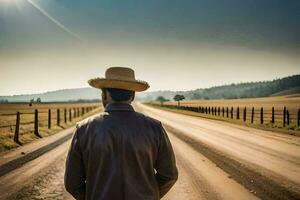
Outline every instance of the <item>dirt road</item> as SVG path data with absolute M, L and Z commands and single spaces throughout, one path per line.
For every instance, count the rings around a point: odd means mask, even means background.
M 175 152 L 179 175 L 178 181 L 168 194 L 162 199 L 167 200 L 233 199 L 299 199 L 300 183 L 300 140 L 296 137 L 258 130 L 217 121 L 203 119 L 177 114 L 148 107 L 141 104 L 136 104 L 135 109 L 162 121 L 167 130 Z M 36 159 L 9 173 L 0 177 L 0 199 L 72 199 L 63 186 L 63 178 L 65 159 L 70 140 Z
M 187 162 L 189 167 L 195 167 L 198 171 L 197 175 L 207 181 L 208 188 L 213 188 L 213 192 L 207 192 L 217 194 L 216 199 L 244 199 L 253 198 L 250 196 L 242 196 L 238 197 L 237 194 L 244 195 L 249 195 L 249 193 L 263 199 L 300 199 L 300 138 L 273 132 L 260 130 L 231 124 L 224 122 L 198 118 L 174 113 L 157 109 L 141 104 L 137 104 L 136 109 L 161 121 L 167 129 L 173 144 L 178 159 L 178 166 L 184 166 Z M 204 169 L 209 166 L 201 164 L 200 155 L 204 156 L 211 162 L 215 163 L 222 173 L 213 175 L 213 172 Z M 228 179 L 222 179 L 223 175 L 231 178 L 232 184 L 228 184 Z M 195 152 L 185 152 L 189 148 L 193 149 Z M 229 192 L 233 196 L 231 197 L 223 193 Z M 214 199 L 210 197 L 206 199 Z

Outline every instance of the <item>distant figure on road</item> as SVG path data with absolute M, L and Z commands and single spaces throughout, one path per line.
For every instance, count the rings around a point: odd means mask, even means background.
M 90 85 L 96 88 L 102 89 L 102 101 L 105 108 L 104 114 L 77 125 L 68 154 L 66 163 L 65 180 L 65 185 L 66 189 L 75 199 L 100 200 L 157 200 L 163 197 L 167 193 L 177 180 L 178 175 L 178 171 L 176 166 L 174 153 L 170 142 L 161 122 L 134 111 L 131 103 L 134 99 L 135 95 L 135 91 L 143 91 L 149 88 L 148 83 L 136 80 L 133 70 L 129 68 L 117 67 L 113 67 L 106 70 L 105 78 L 96 78 L 88 81 Z

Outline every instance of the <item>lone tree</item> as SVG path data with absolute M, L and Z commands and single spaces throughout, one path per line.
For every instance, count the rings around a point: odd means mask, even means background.
M 30 108 L 32 106 L 35 100 L 33 99 L 35 98 L 31 99 L 30 99 L 29 104 Z
M 38 97 L 36 101 L 37 103 L 41 103 L 42 102 L 40 97 Z
M 184 100 L 185 99 L 184 95 L 182 95 L 176 94 L 173 99 L 178 102 L 178 108 L 180 105 L 180 101 Z
M 158 96 L 156 100 L 160 102 L 161 106 L 163 106 L 163 103 L 170 100 L 166 99 L 162 96 Z

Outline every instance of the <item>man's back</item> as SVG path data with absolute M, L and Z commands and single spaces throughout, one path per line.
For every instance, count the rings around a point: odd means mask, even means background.
M 149 117 L 143 115 L 134 111 L 130 104 L 114 103 L 106 106 L 107 113 L 77 127 L 68 156 L 66 168 L 65 181 L 66 188 L 72 195 L 78 199 L 109 200 L 154 200 L 159 199 L 170 189 L 177 179 L 178 172 L 175 163 L 174 153 L 168 138 L 160 122 Z

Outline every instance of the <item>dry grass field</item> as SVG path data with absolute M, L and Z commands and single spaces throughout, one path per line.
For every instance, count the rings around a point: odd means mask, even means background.
M 286 105 L 287 109 L 292 110 L 296 109 L 300 107 L 300 96 L 296 96 L 292 95 L 294 96 L 288 96 L 268 97 L 264 98 L 242 99 L 237 99 L 215 100 L 197 100 L 183 101 L 179 104 L 189 106 L 217 106 L 224 107 L 228 106 L 229 107 L 234 106 L 234 107 L 238 106 L 243 107 L 265 107 L 266 109 L 270 109 L 274 106 L 275 108 L 282 109 Z M 166 103 L 164 104 L 177 105 L 177 102 L 171 101 Z
M 99 103 L 42 103 L 38 104 L 36 103 L 31 106 L 28 104 L 0 104 L 0 152 L 8 150 L 14 148 L 20 146 L 13 141 L 16 125 L 16 113 L 20 111 L 20 116 L 19 139 L 22 144 L 24 144 L 39 138 L 34 134 L 34 120 L 35 118 L 34 113 L 37 108 L 38 112 L 38 128 L 39 134 L 43 137 L 53 134 L 61 130 L 71 126 L 86 117 L 96 113 L 102 111 L 102 105 Z M 51 126 L 52 127 L 48 128 L 49 118 L 49 108 L 51 111 Z M 60 121 L 59 126 L 57 123 L 57 118 L 58 108 Z M 67 122 L 65 122 L 65 108 L 66 110 L 66 118 Z
M 220 107 L 220 115 L 214 116 L 203 114 L 198 114 L 204 117 L 213 118 L 219 119 L 227 121 L 233 121 L 226 118 L 226 111 L 228 106 L 229 114 L 232 107 L 233 109 L 233 118 L 236 121 L 242 122 L 245 124 L 250 124 L 252 112 L 252 108 L 254 108 L 254 124 L 260 124 L 260 114 L 262 106 L 263 108 L 263 116 L 264 122 L 263 126 L 266 127 L 279 128 L 283 128 L 283 111 L 285 106 L 289 114 L 289 119 L 290 124 L 285 126 L 285 128 L 295 130 L 299 130 L 299 127 L 297 126 L 298 114 L 300 107 L 300 95 L 291 95 L 293 96 L 288 96 L 270 97 L 264 98 L 242 99 L 218 100 L 199 100 L 181 101 L 180 104 L 181 106 L 196 107 L 206 107 L 211 109 L 213 108 L 218 110 Z M 174 101 L 164 102 L 164 105 L 177 105 L 177 102 Z M 272 119 L 272 107 L 274 107 L 274 113 L 275 123 L 273 124 L 270 123 Z M 246 107 L 246 120 L 247 121 L 243 122 L 243 112 Z M 240 119 L 236 120 L 237 111 L 237 107 L 239 107 Z M 223 107 L 225 112 L 225 117 L 222 116 L 222 111 Z M 185 111 L 181 110 L 180 112 L 189 113 L 191 111 Z M 156 105 L 160 103 L 155 102 Z M 230 113 L 229 116 L 230 119 Z

